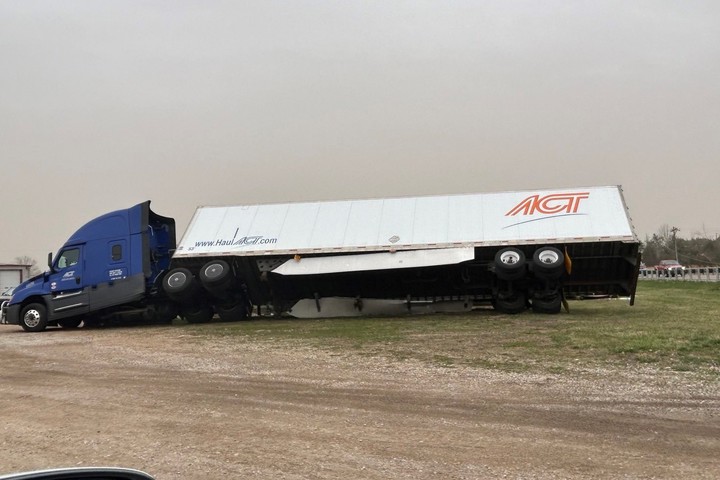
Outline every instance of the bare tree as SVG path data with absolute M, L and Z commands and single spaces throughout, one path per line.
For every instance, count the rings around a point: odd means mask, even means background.
M 15 262 L 20 265 L 25 265 L 29 266 L 29 270 L 30 276 L 34 276 L 42 272 L 38 266 L 36 260 L 30 257 L 25 255 L 26 256 L 21 256 L 15 257 Z
M 666 245 L 671 238 L 672 232 L 671 228 L 668 224 L 664 224 L 657 230 L 657 235 L 659 239 L 663 244 L 664 245 Z

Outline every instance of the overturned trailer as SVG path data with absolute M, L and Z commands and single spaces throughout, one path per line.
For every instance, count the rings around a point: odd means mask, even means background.
M 198 208 L 178 246 L 176 242 L 174 219 L 153 213 L 149 201 L 99 216 L 80 227 L 48 261 L 48 270 L 20 284 L 3 304 L 0 323 L 17 324 L 27 331 L 39 332 L 52 325 L 71 328 L 123 321 L 139 316 L 150 322 L 169 322 L 179 314 L 189 322 L 207 322 L 217 314 L 223 321 L 247 318 L 254 310 L 298 317 L 350 316 L 468 310 L 483 303 L 506 313 L 518 313 L 530 307 L 536 312 L 557 313 L 567 297 L 629 296 L 632 305 L 640 266 L 639 248 L 619 186 L 574 189 L 323 202 Z
M 528 308 L 544 313 L 558 313 L 565 297 L 628 296 L 633 304 L 640 262 L 639 245 L 619 186 L 571 189 L 260 205 L 198 207 L 173 256 L 170 271 L 163 277 L 163 290 L 189 321 L 207 321 L 217 312 L 226 321 L 247 317 L 253 305 L 266 311 L 300 317 L 344 316 L 466 310 L 485 303 L 504 313 L 518 313 Z

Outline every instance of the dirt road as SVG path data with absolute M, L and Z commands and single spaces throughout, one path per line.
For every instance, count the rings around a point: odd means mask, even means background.
M 0 328 L 2 363 L 0 390 L 0 473 L 60 466 L 112 465 L 139 468 L 159 479 L 318 479 L 643 478 L 717 478 L 720 473 L 720 381 L 684 373 L 634 369 L 586 370 L 560 375 L 515 374 L 474 368 L 448 368 L 328 352 L 290 344 L 199 337 L 179 326 L 171 327 L 62 331 L 28 334 L 11 327 Z

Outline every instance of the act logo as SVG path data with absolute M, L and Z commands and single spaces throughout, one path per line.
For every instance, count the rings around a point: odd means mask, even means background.
M 589 192 L 579 192 L 575 193 L 569 193 L 551 194 L 542 196 L 538 195 L 533 195 L 529 196 L 520 202 L 505 214 L 505 216 L 515 216 L 520 214 L 524 216 L 533 215 L 537 213 L 544 214 L 557 214 L 561 213 L 570 214 L 577 213 L 581 201 L 586 199 L 590 196 Z
M 73 271 L 68 271 L 62 276 L 61 281 L 68 280 L 74 278 L 75 272 Z

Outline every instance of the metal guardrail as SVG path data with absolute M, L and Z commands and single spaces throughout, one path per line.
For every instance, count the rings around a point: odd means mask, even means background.
M 686 267 L 681 271 L 668 271 L 658 270 L 651 268 L 640 269 L 639 275 L 639 279 L 673 281 L 698 281 L 715 282 L 720 281 L 720 266 L 713 266 L 711 267 Z

